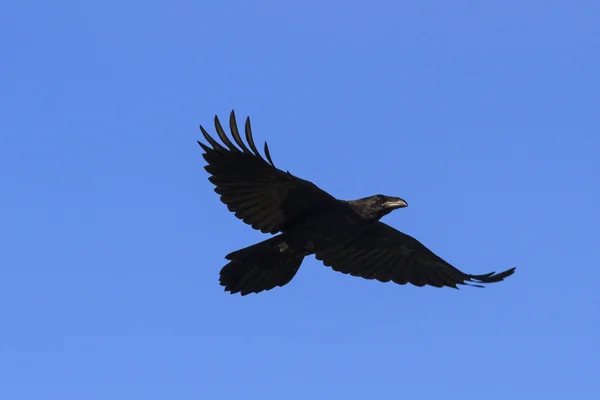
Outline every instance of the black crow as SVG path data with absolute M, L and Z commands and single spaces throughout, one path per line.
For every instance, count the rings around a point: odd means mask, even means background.
M 279 234 L 264 241 L 226 255 L 228 262 L 220 272 L 220 284 L 229 292 L 244 295 L 263 291 L 287 284 L 295 275 L 305 256 L 312 254 L 333 270 L 359 277 L 400 284 L 410 283 L 417 286 L 431 285 L 437 287 L 464 285 L 479 286 L 500 281 L 513 274 L 515 268 L 499 273 L 473 275 L 462 272 L 439 257 L 415 239 L 379 221 L 382 217 L 396 209 L 407 207 L 407 202 L 401 198 L 379 195 L 349 201 L 338 200 L 312 183 L 275 167 L 266 142 L 264 147 L 265 159 L 256 148 L 248 117 L 245 124 L 245 141 L 240 137 L 233 110 L 229 120 L 231 135 L 235 144 L 227 137 L 216 115 L 214 120 L 216 131 L 222 143 L 216 142 L 201 125 L 201 132 L 209 145 L 198 142 L 204 151 L 203 156 L 208 163 L 205 168 L 223 203 L 241 220 L 264 233 Z

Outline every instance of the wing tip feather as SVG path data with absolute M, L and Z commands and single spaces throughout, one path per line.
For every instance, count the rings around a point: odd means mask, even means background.
M 468 275 L 468 278 L 464 280 L 466 281 L 463 283 L 470 286 L 483 288 L 486 287 L 482 284 L 488 284 L 500 282 L 506 278 L 514 274 L 516 267 L 514 267 L 499 273 L 493 272 L 485 274 L 479 275 Z
M 226 147 L 223 146 L 208 133 L 202 125 L 199 126 L 203 136 L 210 145 L 212 149 L 201 142 L 197 141 L 200 146 L 207 152 L 211 150 L 216 151 L 221 153 L 226 152 L 240 152 L 255 156 L 264 162 L 269 164 L 273 167 L 276 168 L 267 144 L 265 141 L 264 150 L 266 161 L 262 156 L 255 144 L 251 128 L 250 117 L 246 117 L 245 128 L 245 136 L 248 146 L 244 142 L 239 132 L 236 120 L 235 111 L 231 109 L 229 120 L 231 135 L 239 148 L 231 141 L 225 132 L 217 115 L 214 116 L 215 129 L 220 139 Z

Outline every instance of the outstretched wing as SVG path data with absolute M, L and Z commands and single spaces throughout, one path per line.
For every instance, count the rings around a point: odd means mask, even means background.
M 233 111 L 229 119 L 231 135 L 237 146 L 226 135 L 216 115 L 214 120 L 216 131 L 224 146 L 211 137 L 204 128 L 200 126 L 203 135 L 210 146 L 197 141 L 204 151 L 203 157 L 209 163 L 205 168 L 210 175 L 209 180 L 216 186 L 215 190 L 220 196 L 222 202 L 239 218 L 256 229 L 266 233 L 276 233 L 286 229 L 290 224 L 312 212 L 338 204 L 336 199 L 312 183 L 296 177 L 275 167 L 266 142 L 264 148 L 266 160 L 261 156 L 254 143 L 249 118 L 246 119 L 245 130 L 246 145 L 240 136 Z
M 398 284 L 410 283 L 416 286 L 430 285 L 437 287 L 449 286 L 456 289 L 459 284 L 484 287 L 480 284 L 486 284 L 500 281 L 513 274 L 515 267 L 498 274 L 493 272 L 481 275 L 475 275 L 467 274 L 457 269 L 436 255 L 417 240 L 381 222 L 377 222 L 360 235 L 345 243 L 316 253 L 316 258 L 322 260 L 324 264 L 340 272 L 369 279 L 376 279 L 382 282 L 392 281 Z

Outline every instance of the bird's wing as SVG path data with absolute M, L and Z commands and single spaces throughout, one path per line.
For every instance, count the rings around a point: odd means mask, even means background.
M 493 272 L 481 275 L 474 275 L 463 273 L 436 255 L 417 240 L 381 222 L 376 222 L 361 234 L 344 243 L 316 253 L 316 258 L 322 260 L 324 264 L 340 272 L 369 279 L 376 279 L 382 282 L 392 281 L 398 284 L 410 283 L 416 286 L 430 285 L 437 287 L 447 286 L 457 288 L 458 284 L 477 286 L 500 281 L 513 274 L 514 268 L 497 274 Z
M 233 110 L 229 119 L 231 133 L 234 143 L 228 138 L 216 116 L 214 121 L 217 133 L 224 146 L 211 137 L 204 128 L 200 126 L 203 135 L 210 146 L 198 141 L 204 152 L 203 157 L 209 163 L 205 168 L 210 175 L 209 180 L 216 186 L 215 190 L 220 196 L 222 202 L 240 219 L 254 228 L 266 233 L 276 233 L 285 229 L 289 224 L 311 212 L 339 203 L 336 199 L 312 183 L 296 177 L 275 167 L 266 142 L 264 148 L 266 161 L 257 149 L 253 139 L 249 118 L 246 119 L 245 130 L 246 145 L 242 139 L 238 130 Z

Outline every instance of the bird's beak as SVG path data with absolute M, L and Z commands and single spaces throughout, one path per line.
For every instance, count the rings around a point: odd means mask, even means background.
M 400 198 L 394 198 L 396 199 L 391 199 L 387 201 L 383 204 L 386 208 L 396 209 L 401 208 L 408 207 L 408 203 L 404 200 Z

